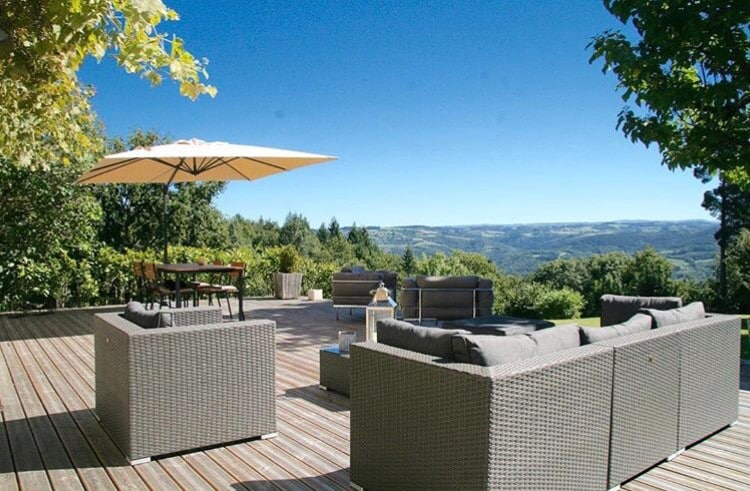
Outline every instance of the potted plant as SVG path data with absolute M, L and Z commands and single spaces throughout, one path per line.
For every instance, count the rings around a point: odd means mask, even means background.
M 279 299 L 287 299 L 298 298 L 301 292 L 302 278 L 303 274 L 298 272 L 300 268 L 301 259 L 295 247 L 288 244 L 281 249 L 279 257 L 279 272 L 273 273 L 273 284 L 275 297 Z

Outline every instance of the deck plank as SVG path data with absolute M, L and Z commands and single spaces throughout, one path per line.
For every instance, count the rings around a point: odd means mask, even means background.
M 318 389 L 318 351 L 321 346 L 335 344 L 338 330 L 362 330 L 362 315 L 344 316 L 337 322 L 329 302 L 253 300 L 247 301 L 249 318 L 271 318 L 277 321 L 277 438 L 264 441 L 256 440 L 168 457 L 132 468 L 95 418 L 94 342 L 91 327 L 94 310 L 68 311 L 20 317 L 0 316 L 0 489 L 173 489 L 190 490 L 231 489 L 308 491 L 312 489 L 344 490 L 349 488 L 349 398 Z M 625 491 L 719 490 L 750 489 L 750 391 L 739 391 L 740 423 L 692 447 L 672 462 L 664 463 L 622 486 Z

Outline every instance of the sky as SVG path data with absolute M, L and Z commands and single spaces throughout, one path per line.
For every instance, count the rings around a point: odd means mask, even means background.
M 126 135 L 134 128 L 152 129 L 176 139 L 189 138 L 292 149 L 338 156 L 338 160 L 255 181 L 230 183 L 215 203 L 224 214 L 283 221 L 288 212 L 303 213 L 314 227 L 335 217 L 343 225 L 443 225 L 602 221 L 629 219 L 683 220 L 711 218 L 699 205 L 706 188 L 688 172 L 673 172 L 661 165 L 658 150 L 630 142 L 616 128 L 617 115 L 623 106 L 613 75 L 603 75 L 600 64 L 590 65 L 586 46 L 595 34 L 619 26 L 598 0 L 492 1 L 290 1 L 273 2 L 165 0 L 181 17 L 180 21 L 163 24 L 159 31 L 180 35 L 193 55 L 208 59 L 209 82 L 218 88 L 218 95 L 193 101 L 179 96 L 177 85 L 168 81 L 157 87 L 118 68 L 112 59 L 85 64 L 80 80 L 97 88 L 93 103 L 109 136 Z

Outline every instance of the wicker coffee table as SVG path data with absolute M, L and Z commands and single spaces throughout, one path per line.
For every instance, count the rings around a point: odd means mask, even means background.
M 325 390 L 330 390 L 344 395 L 349 396 L 350 392 L 350 357 L 349 353 L 341 353 L 338 346 L 329 346 L 320 349 L 320 387 Z

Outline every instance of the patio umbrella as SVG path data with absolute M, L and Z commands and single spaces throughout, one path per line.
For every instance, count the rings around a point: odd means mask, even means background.
M 129 151 L 105 156 L 91 169 L 84 174 L 76 181 L 80 184 L 128 183 L 158 183 L 164 185 L 164 263 L 168 262 L 167 250 L 168 240 L 168 188 L 172 183 L 207 181 L 254 180 L 274 174 L 291 170 L 308 165 L 334 160 L 336 157 L 275 148 L 232 144 L 221 142 L 207 142 L 195 139 L 179 140 L 173 143 L 148 147 L 139 147 Z

